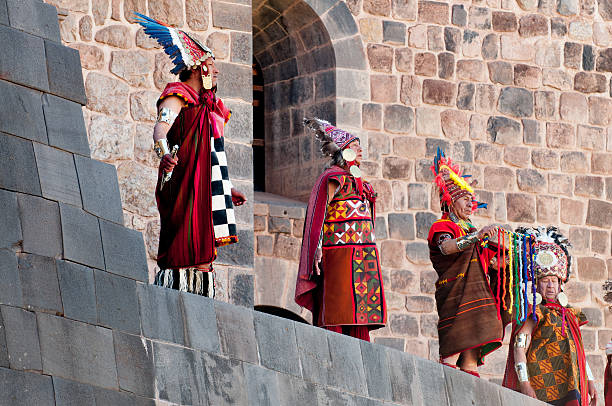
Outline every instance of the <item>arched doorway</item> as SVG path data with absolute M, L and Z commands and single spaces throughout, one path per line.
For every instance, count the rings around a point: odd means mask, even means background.
M 319 0 L 255 0 L 253 4 L 253 49 L 254 83 L 257 82 L 257 68 L 261 71 L 263 79 L 263 95 L 259 94 L 259 87 L 254 87 L 254 100 L 263 100 L 262 120 L 254 116 L 254 123 L 264 123 L 263 141 L 255 140 L 255 144 L 264 143 L 265 195 L 256 193 L 255 198 L 258 207 L 255 217 L 256 252 L 255 259 L 255 306 L 265 305 L 287 310 L 309 320 L 311 315 L 299 307 L 293 300 L 303 219 L 297 214 L 308 199 L 313 183 L 329 160 L 320 156 L 318 141 L 310 133 L 306 133 L 302 123 L 305 116 L 319 117 L 358 134 L 367 146 L 367 135 L 360 132 L 361 124 L 361 104 L 370 100 L 370 87 L 363 44 L 354 19 L 345 2 L 341 1 L 323 3 Z M 254 177 L 263 168 L 255 166 Z M 255 105 L 253 114 L 258 114 Z
M 315 116 L 335 122 L 335 55 L 329 34 L 321 20 L 311 7 L 301 0 L 273 1 L 265 0 L 253 12 L 253 43 L 254 63 L 260 66 L 264 80 L 265 154 L 266 192 L 304 200 L 310 191 L 309 181 L 325 163 L 316 152 L 313 137 L 305 133 L 302 123 L 303 116 Z M 305 182 L 295 182 L 303 178 Z

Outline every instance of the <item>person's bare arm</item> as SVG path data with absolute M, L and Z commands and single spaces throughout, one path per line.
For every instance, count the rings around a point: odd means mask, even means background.
M 517 375 L 519 375 L 518 370 L 519 368 L 523 368 L 528 379 L 528 376 L 526 365 L 526 353 L 531 343 L 531 337 L 536 324 L 532 318 L 527 318 L 524 324 L 518 332 L 515 338 L 515 344 L 513 350 L 514 354 L 515 368 L 517 368 Z M 520 391 L 524 394 L 533 398 L 536 398 L 536 394 L 528 380 L 521 380 L 521 376 L 519 376 Z
M 156 144 L 160 139 L 165 139 L 176 117 L 180 112 L 184 104 L 183 100 L 176 96 L 169 96 L 163 100 L 158 107 L 158 115 L 156 123 L 154 127 L 153 135 L 153 139 Z M 178 162 L 178 158 L 172 158 L 171 154 L 166 154 L 161 158 L 160 167 L 166 172 L 170 172 Z

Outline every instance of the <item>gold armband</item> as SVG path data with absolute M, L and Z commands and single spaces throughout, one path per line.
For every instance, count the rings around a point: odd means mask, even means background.
M 476 232 L 473 232 L 473 233 L 460 237 L 456 240 L 457 250 L 462 251 L 466 249 L 478 241 L 478 236 Z
M 157 123 L 163 122 L 166 123 L 171 126 L 174 122 L 178 115 L 178 114 L 169 108 L 165 107 L 162 107 L 159 112 L 157 119 Z
M 166 138 L 162 138 L 158 140 L 154 144 L 153 148 L 157 155 L 160 159 L 165 155 L 170 153 L 170 151 L 167 140 Z

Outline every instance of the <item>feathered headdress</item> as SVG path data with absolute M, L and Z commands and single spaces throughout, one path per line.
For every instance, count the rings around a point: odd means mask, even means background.
M 563 284 L 569 279 L 571 272 L 572 257 L 569 252 L 571 245 L 568 239 L 561 233 L 557 227 L 551 226 L 534 228 L 528 227 L 520 227 L 516 229 L 516 232 L 532 236 L 535 240 L 533 247 L 533 253 L 535 261 L 535 275 L 537 279 L 547 276 L 557 276 Z
M 359 138 L 347 132 L 332 125 L 328 122 L 324 120 L 316 118 L 304 118 L 304 125 L 314 132 L 315 137 L 321 142 L 321 152 L 325 155 L 332 157 L 339 151 L 345 149 L 352 141 L 360 139 Z
M 175 65 L 170 73 L 177 74 L 185 68 L 190 69 L 203 64 L 205 60 L 211 57 L 214 59 L 214 54 L 209 48 L 202 44 L 196 39 L 185 32 L 169 26 L 159 21 L 139 13 L 135 13 L 138 17 L 135 21 L 144 27 L 144 32 L 159 43 L 164 49 L 165 53 L 169 55 Z
M 475 194 L 473 188 L 465 179 L 472 175 L 462 175 L 462 171 L 458 165 L 452 162 L 451 158 L 446 158 L 443 151 L 438 147 L 431 169 L 434 175 L 434 181 L 440 192 L 440 199 L 443 211 L 448 211 L 452 203 L 464 196 L 468 195 L 472 196 L 472 212 L 474 212 L 479 208 L 487 207 L 487 204 L 479 202 L 474 199 Z

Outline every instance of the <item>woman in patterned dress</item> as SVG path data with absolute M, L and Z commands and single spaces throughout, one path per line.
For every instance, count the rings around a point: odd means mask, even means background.
M 371 185 L 361 178 L 359 167 L 362 157 L 362 149 L 358 138 L 322 120 L 305 118 L 306 123 L 323 143 L 322 151 L 332 157 L 332 164 L 319 177 L 312 191 L 307 212 L 296 289 L 296 302 L 312 312 L 314 325 L 369 341 L 369 331 L 384 326 L 386 321 L 386 307 L 381 276 L 378 251 L 375 242 L 374 232 L 375 204 L 376 195 Z

